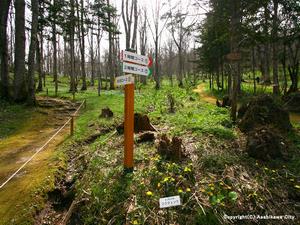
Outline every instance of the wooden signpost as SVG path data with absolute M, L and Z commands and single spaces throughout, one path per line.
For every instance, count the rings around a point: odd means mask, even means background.
M 233 61 L 237 61 L 241 60 L 242 57 L 240 52 L 233 52 L 226 55 L 226 57 L 227 59 Z
M 152 59 L 142 55 L 139 55 L 129 51 L 121 51 L 121 57 L 123 73 L 128 75 L 121 76 L 116 78 L 115 85 L 120 86 L 125 85 L 125 103 L 124 108 L 125 106 L 124 121 L 124 173 L 133 172 L 134 165 L 133 160 L 134 138 L 134 79 L 131 74 L 141 75 L 143 76 L 147 76 L 151 75 L 151 70 L 147 67 L 152 65 Z

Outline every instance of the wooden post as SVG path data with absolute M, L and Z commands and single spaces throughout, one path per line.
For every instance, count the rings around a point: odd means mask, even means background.
M 125 106 L 124 127 L 124 172 L 127 173 L 133 172 L 133 156 L 134 136 L 134 84 L 129 84 L 125 85 Z
M 48 92 L 48 89 L 47 87 L 46 92 L 47 98 L 49 94 Z
M 74 90 L 72 94 L 73 96 L 73 101 L 75 101 L 75 94 Z
M 84 101 L 84 109 L 86 109 L 86 98 Z
M 70 127 L 70 131 L 72 137 L 74 133 L 74 115 L 71 115 Z

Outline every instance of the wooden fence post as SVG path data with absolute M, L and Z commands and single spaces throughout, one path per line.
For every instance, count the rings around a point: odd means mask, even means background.
M 70 126 L 70 131 L 72 137 L 74 133 L 74 115 L 71 115 L 71 119 L 70 123 L 71 121 Z

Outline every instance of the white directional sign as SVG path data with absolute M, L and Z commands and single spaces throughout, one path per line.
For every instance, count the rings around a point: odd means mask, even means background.
M 160 208 L 167 208 L 169 207 L 181 205 L 180 196 L 178 195 L 179 196 L 174 196 L 162 198 L 159 199 Z
M 120 86 L 128 84 L 130 84 L 134 83 L 134 77 L 131 75 L 124 75 L 126 76 L 122 76 L 116 77 L 115 82 L 115 86 Z
M 146 56 L 140 55 L 127 51 L 122 51 L 121 54 L 121 60 L 124 61 L 138 64 L 147 66 L 149 63 L 149 58 Z
M 147 66 L 143 66 L 129 63 L 125 62 L 123 62 L 123 73 L 128 73 L 140 75 L 148 76 L 149 72 L 149 68 Z

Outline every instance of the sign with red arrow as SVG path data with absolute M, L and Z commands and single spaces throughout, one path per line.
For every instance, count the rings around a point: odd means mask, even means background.
M 123 62 L 123 73 L 127 73 L 139 75 L 148 76 L 149 74 L 149 70 L 147 66 L 143 66 L 135 64 L 127 63 L 128 62 Z
M 122 68 L 124 73 L 130 73 L 138 75 L 148 76 L 152 75 L 152 70 L 151 68 L 153 64 L 153 62 L 152 58 L 127 51 L 121 51 L 120 57 L 122 62 L 123 62 Z

